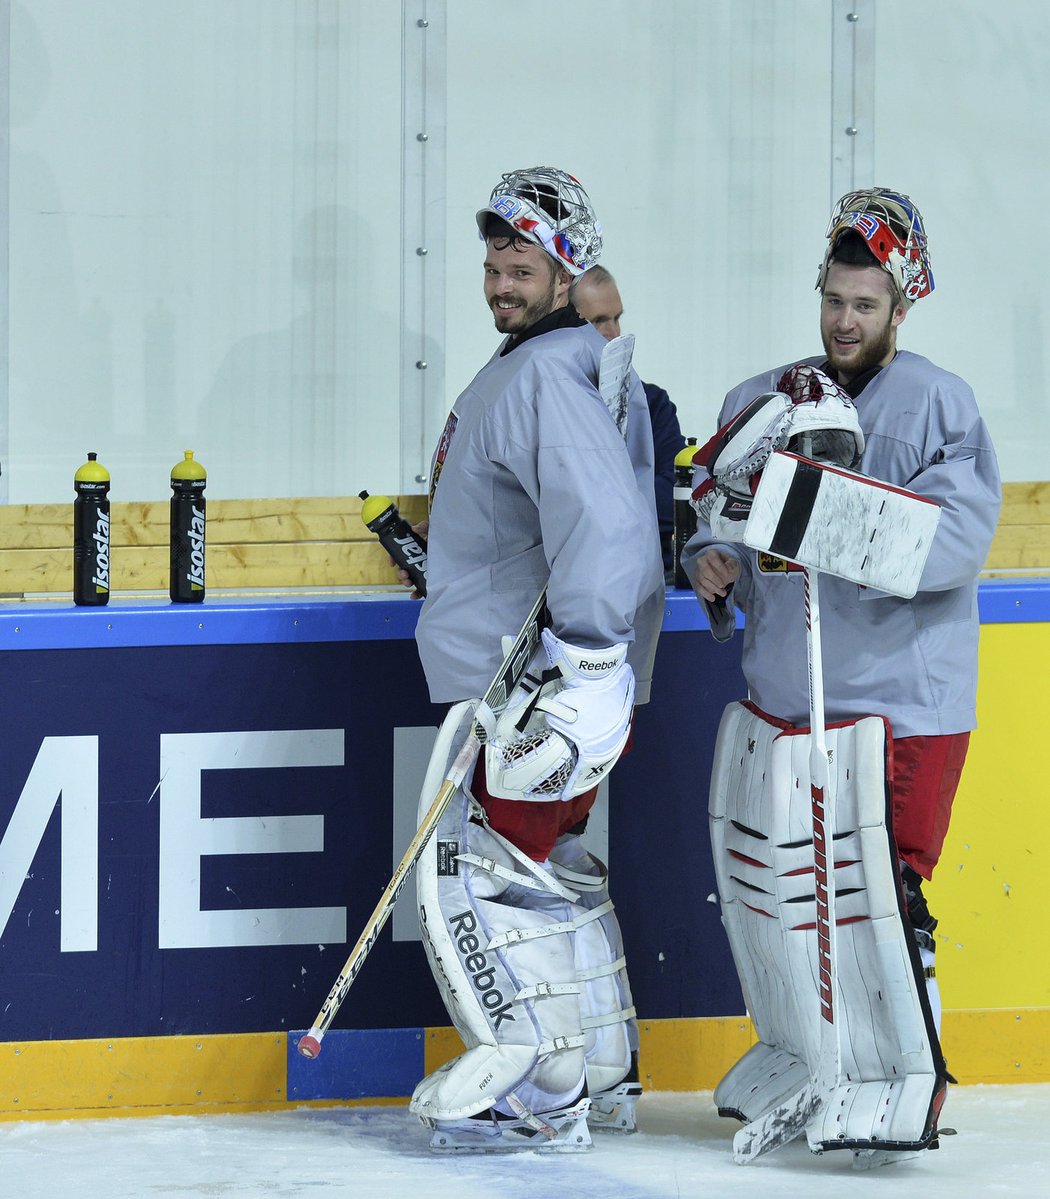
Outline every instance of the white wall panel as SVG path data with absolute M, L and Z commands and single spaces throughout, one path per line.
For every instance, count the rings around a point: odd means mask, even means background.
M 57 500 L 71 494 L 72 473 L 90 448 L 113 473 L 115 499 L 161 498 L 170 466 L 192 445 L 209 471 L 209 496 L 347 493 L 396 475 L 400 298 L 400 7 L 344 3 L 337 0 L 35 0 L 11 5 L 10 257 L 10 500 Z
M 606 229 L 606 263 L 619 278 L 642 375 L 669 388 L 686 432 L 706 437 L 725 389 L 756 370 L 819 350 L 815 282 L 831 194 L 848 169 L 910 193 L 926 216 L 938 291 L 909 315 L 899 341 L 971 381 L 994 432 L 1007 479 L 1045 478 L 1049 315 L 1041 284 L 1037 209 L 1050 173 L 1043 127 L 1050 109 L 1050 5 L 1024 0 L 993 8 L 984 0 L 582 0 L 531 0 L 527 19 L 482 0 L 0 0 L 0 21 L 10 9 L 9 65 L 7 450 L 0 436 L 6 497 L 17 502 L 71 499 L 71 475 L 90 448 L 112 469 L 116 500 L 164 497 L 168 468 L 191 446 L 210 471 L 209 496 L 331 494 L 410 488 L 448 405 L 494 349 L 497 340 L 481 296 L 481 259 L 473 216 L 502 171 L 543 162 L 568 168 L 587 186 Z M 411 179 L 408 137 L 424 111 L 440 153 L 428 178 Z M 853 11 L 860 90 L 850 93 L 841 23 Z M 429 52 L 405 45 L 419 10 L 433 26 Z M 850 147 L 838 127 L 845 95 L 861 129 Z M 404 262 L 422 239 L 432 242 L 425 264 Z M 434 364 L 421 380 L 416 359 Z

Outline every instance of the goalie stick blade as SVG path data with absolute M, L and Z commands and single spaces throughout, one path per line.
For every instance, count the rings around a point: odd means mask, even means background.
M 608 342 L 602 351 L 599 372 L 599 391 L 621 435 L 626 438 L 627 433 L 628 401 L 630 390 L 630 375 L 635 339 L 634 334 L 624 334 Z
M 748 1164 L 764 1154 L 796 1138 L 804 1132 L 806 1126 L 827 1102 L 829 1095 L 819 1083 L 812 1081 L 793 1097 L 737 1131 L 733 1139 L 734 1160 L 740 1164 Z
M 498 713 L 506 704 L 510 694 L 521 680 L 540 642 L 540 631 L 549 622 L 546 607 L 546 588 L 537 599 L 518 634 L 510 646 L 498 671 L 479 705 L 479 710 Z M 487 739 L 487 734 L 481 722 L 474 722 L 474 733 L 483 745 Z

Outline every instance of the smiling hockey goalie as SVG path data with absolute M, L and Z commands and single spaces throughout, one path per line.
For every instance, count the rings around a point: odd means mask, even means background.
M 745 1122 L 734 1143 L 738 1160 L 746 1161 L 804 1131 L 814 1151 L 841 1148 L 854 1151 L 858 1164 L 873 1164 L 876 1156 L 919 1150 L 932 1143 L 947 1078 L 920 952 L 901 881 L 891 825 L 888 767 L 893 744 L 888 722 L 878 715 L 833 724 L 819 732 L 829 771 L 826 783 L 812 776 L 814 730 L 770 716 L 751 702 L 729 706 L 720 727 L 710 794 L 712 843 L 723 916 L 746 1001 L 760 1040 L 720 1083 L 714 1095 L 720 1112 Z M 938 522 L 939 507 L 924 498 L 857 473 L 865 440 L 852 399 L 822 371 L 800 364 L 780 378 L 777 391 L 756 396 L 697 456 L 710 475 L 697 492 L 698 511 L 716 536 L 892 596 L 914 595 Z

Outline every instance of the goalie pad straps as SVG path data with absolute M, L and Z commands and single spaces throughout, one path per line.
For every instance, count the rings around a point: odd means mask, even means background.
M 598 918 L 578 925 L 574 940 L 574 957 L 577 981 L 580 988 L 581 1026 L 586 1038 L 586 1073 L 589 1093 L 594 1096 L 613 1088 L 629 1074 L 638 1051 L 638 1028 L 619 925 L 609 893 L 607 867 L 585 849 L 579 836 L 567 835 L 560 838 L 551 854 L 550 862 L 556 876 L 579 892 L 577 907 L 598 914 Z
M 580 1096 L 587 1075 L 586 1054 L 603 1035 L 593 1017 L 623 1023 L 629 1016 L 612 1005 L 596 1011 L 580 1007 L 594 987 L 615 985 L 603 972 L 604 983 L 577 978 L 576 946 L 598 942 L 607 934 L 588 931 L 602 929 L 612 917 L 612 906 L 589 858 L 567 855 L 563 879 L 553 864 L 536 863 L 484 824 L 484 812 L 462 787 L 450 802 L 417 868 L 417 893 L 423 941 L 434 976 L 452 1020 L 468 1051 L 418 1084 L 410 1108 L 425 1121 L 454 1120 L 489 1110 L 521 1116 L 514 1103 L 537 1115 L 562 1108 Z M 427 810 L 432 780 L 443 777 L 451 746 L 458 741 L 442 728 L 421 797 L 421 811 Z M 454 709 L 448 721 L 463 723 L 464 713 Z M 577 886 L 581 879 L 589 886 L 585 893 Z
M 835 811 L 833 840 L 836 889 L 835 1019 L 840 1031 L 842 1070 L 837 1091 L 805 1130 L 814 1152 L 835 1148 L 906 1150 L 927 1148 L 933 1139 L 947 1078 L 915 939 L 906 915 L 894 843 L 887 823 L 886 726 L 882 718 L 870 717 L 827 728 L 827 738 Z M 772 719 L 747 703 L 727 707 L 717 741 L 710 802 L 712 844 L 723 916 L 747 1005 L 760 1039 L 716 1087 L 718 1109 L 750 1122 L 797 1092 L 811 1075 L 819 1044 L 819 1008 L 808 733 Z

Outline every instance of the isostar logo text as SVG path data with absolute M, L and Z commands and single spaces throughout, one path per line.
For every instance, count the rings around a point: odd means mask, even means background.
M 92 581 L 95 585 L 98 592 L 108 592 L 110 588 L 109 581 L 110 559 L 110 523 L 108 513 L 100 510 L 97 515 L 96 527 L 93 537 L 96 549 L 95 554 L 95 573 Z
M 416 539 L 414 535 L 410 534 L 403 537 L 394 536 L 393 540 L 402 550 L 407 565 L 418 567 L 425 577 L 427 572 L 427 555 Z
M 474 987 L 479 992 L 482 1004 L 497 1030 L 504 1021 L 514 1021 L 515 1017 L 510 1012 L 511 1002 L 504 1002 L 504 997 L 495 984 L 495 973 L 481 947 L 481 940 L 476 936 L 477 922 L 474 913 L 468 910 L 450 917 L 450 928 L 466 971 L 471 975 Z
M 190 549 L 188 570 L 185 577 L 194 589 L 203 589 L 205 585 L 205 516 L 203 511 L 191 506 L 191 518 L 185 531 Z

